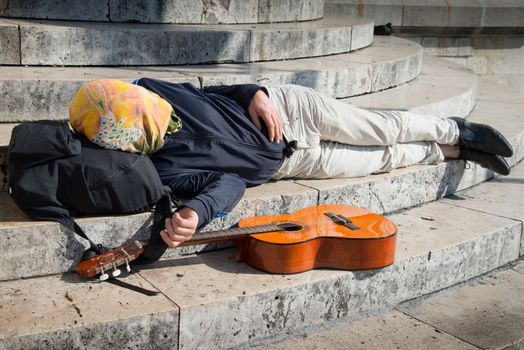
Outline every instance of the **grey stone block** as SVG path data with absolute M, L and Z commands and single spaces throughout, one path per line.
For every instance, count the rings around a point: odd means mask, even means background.
M 522 347 L 524 323 L 524 300 L 521 295 L 524 282 L 524 275 L 510 269 L 505 271 L 493 274 L 477 282 L 469 284 L 457 290 L 432 297 L 425 300 L 421 303 L 415 301 L 406 303 L 400 306 L 401 311 L 431 326 L 465 341 L 479 348 L 488 349 L 503 348 L 510 349 Z
M 56 223 L 31 221 L 28 217 L 19 210 L 5 192 L 0 195 L 2 206 L 1 212 L 2 219 L 0 247 L 2 254 L 2 265 L 0 269 L 0 280 L 55 274 L 73 270 L 80 260 L 85 249 L 89 247 L 88 242 L 63 226 Z M 150 222 L 148 214 L 137 214 L 137 215 L 114 217 L 102 217 L 91 219 L 79 219 L 78 223 L 90 237 L 98 243 L 108 246 L 116 246 L 146 237 L 148 233 L 146 226 Z
M 372 44 L 373 42 L 373 23 L 356 23 L 352 26 L 351 37 L 351 51 L 357 50 L 363 48 Z
M 474 50 L 471 38 L 459 38 L 458 45 L 458 56 L 469 56 L 473 55 Z
M 110 11 L 110 20 L 113 22 L 128 22 L 151 23 L 189 23 L 200 24 L 202 21 L 202 15 L 204 11 L 202 1 L 182 0 L 173 1 L 163 0 L 148 1 L 132 0 L 128 1 L 124 0 L 107 0 Z
M 270 343 L 267 347 L 263 346 L 256 350 L 291 350 L 314 349 L 366 349 L 370 348 L 381 349 L 386 349 L 394 347 L 400 349 L 445 349 L 468 350 L 477 350 L 477 348 L 446 333 L 436 332 L 435 328 L 395 310 L 385 314 L 371 317 L 347 324 L 336 324 L 331 328 L 314 329 L 301 332 L 301 337 L 294 334 L 286 337 L 284 341 L 276 344 Z
M 354 17 L 355 16 L 368 18 L 374 20 L 375 25 L 380 25 L 388 23 L 392 23 L 393 26 L 401 26 L 402 24 L 403 7 L 401 3 L 395 4 L 390 4 L 382 3 L 384 4 L 362 3 L 343 3 L 342 1 L 326 2 L 324 10 L 326 14 L 335 14 Z
M 508 6 L 504 6 L 504 4 L 498 4 L 496 3 L 492 6 L 486 6 L 484 14 L 484 26 L 489 27 L 522 27 L 524 20 L 524 7 L 522 2 L 518 1 L 512 1 L 506 2 Z
M 338 98 L 346 96 L 351 96 L 371 91 L 371 67 L 364 64 L 357 65 L 346 62 L 340 58 L 339 65 L 334 61 L 324 60 L 318 62 L 318 68 L 305 69 L 297 68 L 293 62 L 282 62 L 282 66 L 283 70 L 264 71 L 260 72 L 257 78 L 258 83 L 264 85 L 273 86 L 287 84 L 295 84 L 310 87 L 321 93 Z
M 7 25 L 0 22 L 0 64 L 19 65 L 20 63 L 20 36 L 18 26 L 14 25 Z
M 431 4 L 419 6 L 415 5 L 404 5 L 402 26 L 425 27 L 439 27 L 448 22 L 449 18 L 449 9 L 446 3 L 443 1 L 433 1 Z
M 120 70 L 109 68 L 93 68 L 89 69 L 81 68 L 18 68 L 6 69 L 0 82 L 0 94 L 5 97 L 0 108 L 0 119 L 3 123 L 7 121 L 16 122 L 45 119 L 65 120 L 69 115 L 69 104 L 73 97 L 81 86 L 91 80 L 112 78 L 130 82 L 135 79 L 146 76 L 153 78 L 158 77 L 168 81 L 177 82 L 190 82 L 198 86 L 198 80 L 196 76 L 181 75 L 175 71 L 160 68 L 160 72 L 152 68 L 142 67 L 134 69 Z
M 513 167 L 511 174 L 506 177 L 497 177 L 479 186 L 458 192 L 453 197 L 442 200 L 443 202 L 460 207 L 481 211 L 494 215 L 504 216 L 516 220 L 524 221 L 524 213 L 522 209 L 524 206 L 524 190 L 520 180 L 524 174 L 524 164 L 521 163 Z M 524 237 L 523 235 L 520 251 L 520 256 L 524 255 Z M 499 200 L 504 197 L 504 201 Z
M 319 21 L 284 24 L 266 24 L 235 26 L 191 26 L 147 24 L 134 25 L 118 24 L 89 24 L 77 22 L 49 22 L 43 23 L 14 21 L 21 24 L 21 37 L 22 65 L 156 65 L 227 62 L 243 62 L 273 60 L 321 56 L 351 51 L 352 25 L 356 26 L 354 50 L 372 43 L 372 21 L 361 19 L 352 21 L 339 18 L 328 18 Z
M 22 64 L 33 65 L 129 65 L 180 64 L 229 61 L 240 62 L 245 62 L 249 60 L 249 48 L 245 44 L 249 42 L 247 31 L 237 31 L 215 30 L 203 32 L 195 28 L 188 28 L 180 30 L 173 30 L 154 25 L 146 30 L 139 30 L 132 27 L 123 25 L 109 28 L 91 25 L 86 27 L 36 26 L 21 26 Z
M 447 23 L 445 22 L 440 26 L 453 27 L 472 27 L 476 28 L 484 26 L 483 19 L 484 10 L 481 2 L 479 1 L 476 6 L 471 6 L 463 7 L 458 4 L 450 7 L 449 11 L 449 15 L 447 19 Z
M 18 122 L 31 120 L 52 119 L 64 120 L 68 118 L 68 105 L 78 89 L 88 81 L 76 80 L 64 80 L 60 81 L 52 80 L 4 80 L 0 82 L 0 94 L 7 97 L 3 101 L 5 104 L 0 113 L 0 118 L 4 121 L 9 120 L 13 122 Z
M 319 56 L 347 52 L 351 51 L 351 27 L 343 27 L 341 28 L 325 28 L 282 31 L 251 31 L 251 49 L 250 62 L 284 59 Z
M 202 23 L 210 24 L 225 23 L 247 23 L 258 22 L 258 1 L 228 0 L 203 0 Z
M 1 282 L 0 287 L 0 303 L 3 311 L 0 317 L 0 349 L 38 349 L 109 348 L 117 346 L 123 348 L 157 348 L 166 349 L 178 346 L 178 324 L 179 316 L 178 307 L 162 295 L 146 296 L 125 288 L 117 287 L 108 283 L 87 283 L 72 275 L 67 274 L 60 276 L 52 276 L 36 279 Z M 154 287 L 142 278 L 135 275 L 122 278 L 122 282 L 156 291 Z
M 68 115 L 68 106 L 71 99 L 81 85 L 91 80 L 109 78 L 131 81 L 144 76 L 175 82 L 190 82 L 199 87 L 199 76 L 204 85 L 254 83 L 263 85 L 296 84 L 307 86 L 333 97 L 340 98 L 357 95 L 387 88 L 404 83 L 414 78 L 419 74 L 422 60 L 422 50 L 419 46 L 403 39 L 393 38 L 376 38 L 373 46 L 353 53 L 306 59 L 246 64 L 201 65 L 168 67 L 158 66 L 136 67 L 91 67 L 87 68 L 71 67 L 0 67 L 0 94 L 5 97 L 0 105 L 0 121 L 5 122 L 13 122 L 42 119 L 66 119 Z
M 11 17 L 22 18 L 116 22 L 161 23 L 200 24 L 227 24 L 304 21 L 319 19 L 323 16 L 324 0 L 311 0 L 307 1 L 293 0 L 206 0 L 201 1 L 183 0 L 174 1 L 170 0 L 141 1 L 135 0 L 128 1 L 118 0 L 91 0 L 87 1 L 77 0 L 66 2 L 39 0 L 18 1 L 12 0 L 0 0 L 0 17 Z
M 342 203 L 360 206 L 379 213 L 387 213 L 414 206 L 441 198 L 460 189 L 470 187 L 492 177 L 494 175 L 476 168 L 465 170 L 463 162 L 449 162 L 436 166 L 412 166 L 406 169 L 398 169 L 386 174 L 373 175 L 360 179 L 336 179 L 319 181 L 301 180 L 297 183 L 319 190 L 319 203 Z
M 258 22 L 261 23 L 303 21 L 318 19 L 322 17 L 324 12 L 324 0 L 311 0 L 307 1 L 297 0 L 258 0 Z
M 401 61 L 391 61 L 381 65 L 377 64 L 374 65 L 372 80 L 372 91 L 380 91 L 389 88 L 389 87 L 398 85 L 411 80 L 418 76 L 422 67 L 422 61 L 420 56 L 412 56 L 409 60 Z
M 459 56 L 459 38 L 435 37 L 425 37 L 423 40 L 422 45 L 424 48 L 426 54 L 441 56 Z
M 47 19 L 75 20 L 94 21 L 109 21 L 109 13 L 108 0 L 73 0 L 65 2 L 59 1 L 37 0 L 26 0 L 22 1 L 14 0 L 0 0 L 0 17 L 13 17 L 24 18 Z

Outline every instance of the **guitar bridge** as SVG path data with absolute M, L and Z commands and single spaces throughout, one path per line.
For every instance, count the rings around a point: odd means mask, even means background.
M 325 212 L 324 215 L 325 215 L 331 219 L 334 223 L 338 225 L 342 225 L 352 230 L 357 230 L 361 228 L 357 226 L 350 219 L 343 216 L 339 214 L 336 214 L 332 212 Z

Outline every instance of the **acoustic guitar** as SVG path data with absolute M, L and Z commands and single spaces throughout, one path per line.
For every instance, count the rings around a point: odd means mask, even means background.
M 181 244 L 181 246 L 214 243 L 233 239 L 237 246 L 237 261 L 245 262 L 253 267 L 266 272 L 284 274 L 298 273 L 316 268 L 328 268 L 350 270 L 374 269 L 384 267 L 394 263 L 397 227 L 388 219 L 378 214 L 354 206 L 325 204 L 302 209 L 292 214 L 277 216 L 262 216 L 244 219 L 239 222 L 239 227 L 218 231 L 203 232 L 195 234 L 192 239 Z M 135 241 L 81 262 L 75 270 L 78 275 L 89 278 L 100 274 L 100 280 L 109 279 L 108 271 L 112 271 L 112 276 L 117 277 L 121 272 L 117 267 L 124 264 L 130 272 L 129 262 L 137 258 L 144 250 L 144 242 Z

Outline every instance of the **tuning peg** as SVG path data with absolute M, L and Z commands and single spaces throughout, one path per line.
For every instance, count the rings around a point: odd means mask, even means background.
M 106 273 L 105 272 L 103 267 L 101 267 L 101 274 L 99 278 L 100 281 L 107 281 L 105 280 L 109 279 L 109 275 Z
M 129 263 L 129 261 L 126 257 L 125 261 L 126 267 L 127 272 L 131 272 L 131 269 Z
M 116 264 L 114 261 L 112 264 L 113 270 L 112 275 L 113 277 L 117 277 L 121 274 L 121 270 L 117 268 Z

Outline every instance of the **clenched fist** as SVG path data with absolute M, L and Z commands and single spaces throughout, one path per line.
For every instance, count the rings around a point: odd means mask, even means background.
M 174 248 L 178 246 L 183 242 L 188 240 L 195 234 L 198 224 L 199 218 L 197 213 L 192 208 L 184 208 L 173 214 L 172 218 L 165 220 L 165 229 L 160 232 L 162 238 L 170 248 Z

